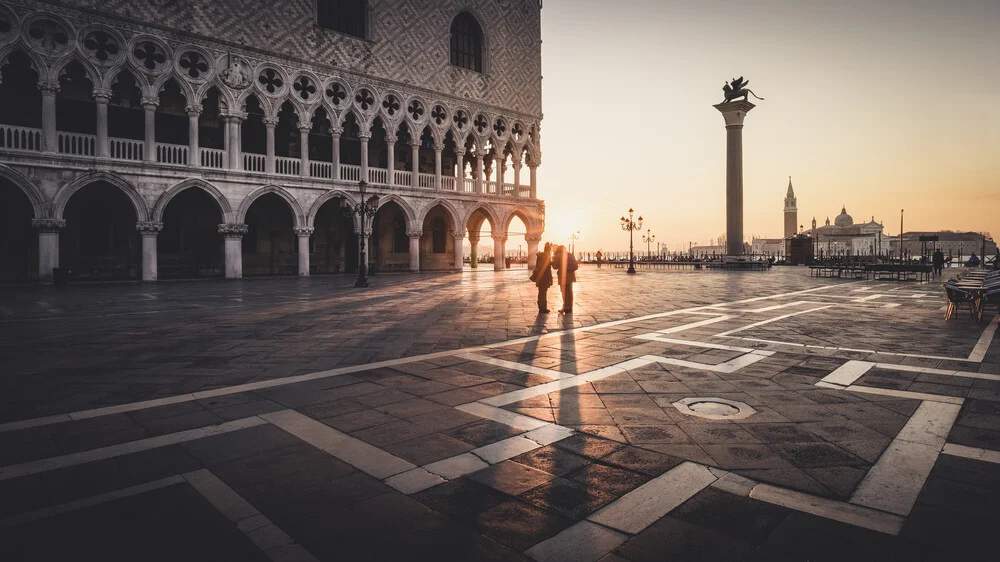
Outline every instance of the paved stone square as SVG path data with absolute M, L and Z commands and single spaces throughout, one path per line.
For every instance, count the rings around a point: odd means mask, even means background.
M 814 279 L 797 267 L 761 272 L 647 272 L 627 277 L 622 270 L 583 266 L 572 315 L 536 315 L 534 288 L 523 269 L 455 274 L 376 276 L 373 289 L 355 290 L 350 277 L 7 288 L 0 295 L 0 547 L 2 560 L 346 560 L 939 560 L 995 552 L 996 503 L 1000 500 L 1000 343 L 996 343 L 997 317 L 978 324 L 962 314 L 945 323 L 941 285 Z

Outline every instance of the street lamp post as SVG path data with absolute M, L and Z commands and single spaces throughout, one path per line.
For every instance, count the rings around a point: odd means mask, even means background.
M 366 219 L 372 219 L 377 211 L 379 203 L 379 199 L 378 195 L 373 195 L 365 201 L 367 182 L 363 180 L 359 182 L 360 201 L 352 207 L 346 200 L 342 200 L 341 204 L 343 213 L 345 217 L 350 217 L 354 215 L 358 215 L 361 222 L 361 233 L 359 237 L 359 249 L 360 259 L 358 277 L 354 286 L 357 288 L 369 287 L 367 272 L 367 261 L 365 248 L 366 228 Z
M 651 229 L 647 229 L 647 234 L 642 236 L 643 241 L 647 244 L 647 259 L 650 259 L 651 255 L 650 248 L 651 243 L 655 240 L 655 235 L 651 234 Z
M 581 233 L 579 230 L 572 234 L 571 233 L 570 242 L 570 253 L 575 256 L 575 241 L 581 238 Z
M 634 211 L 631 207 L 628 212 L 630 217 L 626 218 L 623 215 L 620 219 L 622 229 L 629 232 L 630 236 L 629 265 L 627 272 L 627 274 L 635 274 L 633 244 L 633 232 L 641 229 L 643 219 L 640 215 L 637 221 L 633 220 Z

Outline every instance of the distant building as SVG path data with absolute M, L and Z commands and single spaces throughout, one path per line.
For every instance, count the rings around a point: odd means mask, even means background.
M 798 231 L 797 208 L 797 200 L 794 193 L 790 175 L 786 196 L 784 202 L 784 238 L 788 238 L 795 235 Z
M 771 256 L 771 255 L 778 256 L 784 255 L 786 251 L 786 238 L 779 239 L 763 238 L 754 238 L 751 243 L 751 253 L 756 254 Z M 787 211 L 786 213 L 786 222 L 787 220 Z
M 867 255 L 882 254 L 897 251 L 898 240 L 884 234 L 884 226 L 872 218 L 870 222 L 855 224 L 853 218 L 846 212 L 846 207 L 842 207 L 842 211 L 834 220 L 832 225 L 828 217 L 825 225 L 817 227 L 815 217 L 812 223 L 813 227 L 804 233 L 813 238 L 815 253 L 825 255 Z
M 995 254 L 998 244 L 987 235 L 975 232 L 959 232 L 945 231 L 931 232 L 915 231 L 903 233 L 903 248 L 908 255 L 921 256 L 925 244 L 919 240 L 921 236 L 938 236 L 938 241 L 934 242 L 930 241 L 926 242 L 926 249 L 927 255 L 932 254 L 934 249 L 940 249 L 945 256 L 968 257 L 973 252 L 981 256 L 985 245 L 985 254 L 989 256 Z

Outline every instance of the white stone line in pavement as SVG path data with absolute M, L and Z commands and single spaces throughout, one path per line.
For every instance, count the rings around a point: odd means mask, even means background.
M 824 346 L 804 344 L 800 343 L 741 336 L 726 336 L 736 339 L 793 347 L 819 349 L 835 351 L 855 352 L 893 356 L 924 359 L 947 360 L 966 360 L 961 357 L 953 357 L 929 355 L 894 352 L 874 350 L 875 349 L 864 349 L 830 346 Z
M 571 378 L 572 374 L 554 370 L 541 368 L 534 366 L 495 358 L 475 353 L 459 353 L 457 357 L 518 371 L 547 377 L 553 379 Z
M 177 475 L 113 491 L 100 494 L 86 498 L 9 517 L 0 521 L 0 529 L 74 511 L 122 498 L 137 495 L 149 491 L 185 482 L 181 477 Z
M 490 465 L 478 457 L 469 453 L 465 453 L 425 465 L 422 467 L 429 472 L 436 474 L 448 480 L 454 479 L 459 477 L 488 467 Z
M 571 436 L 576 432 L 573 429 L 559 425 L 553 424 L 548 424 L 544 426 L 528 432 L 522 435 L 522 436 L 535 442 L 542 446 L 546 446 Z
M 735 333 L 788 318 L 795 316 L 809 313 L 834 307 L 835 305 L 825 305 L 822 306 L 778 316 L 764 320 L 718 334 L 715 334 L 715 337 L 725 337 Z
M 904 516 L 909 514 L 925 481 L 945 443 L 946 437 L 958 415 L 961 405 L 924 401 L 868 473 L 851 496 L 850 503 Z
M 490 464 L 496 464 L 503 461 L 518 455 L 537 449 L 541 447 L 539 443 L 521 436 L 515 436 L 487 445 L 475 449 L 470 452 Z
M 284 410 L 262 415 L 261 418 L 321 450 L 380 480 L 414 469 L 415 465 L 385 451 L 339 431 L 294 410 Z
M 802 305 L 811 304 L 815 304 L 809 301 L 795 301 L 797 302 L 786 303 L 755 309 L 745 310 L 741 312 L 750 313 L 760 313 L 767 312 L 784 308 L 788 308 Z
M 290 536 L 274 524 L 228 485 L 207 469 L 202 469 L 184 474 L 183 478 L 231 522 L 266 555 L 274 562 L 305 562 L 318 560 L 302 547 L 294 542 Z
M 952 443 L 947 443 L 942 450 L 942 454 L 945 454 L 1000 464 L 1000 451 L 991 450 L 979 448 L 975 448 Z
M 749 353 L 757 351 L 751 348 L 745 348 L 713 343 L 664 337 L 656 332 L 634 336 L 636 339 L 640 339 L 680 345 L 685 345 L 703 348 Z
M 945 376 L 951 376 L 987 380 L 1000 381 L 1000 375 L 988 374 L 968 371 L 964 371 L 940 369 L 885 363 L 876 363 L 875 366 L 882 369 L 913 372 Z
M 685 462 L 637 488 L 589 516 L 586 520 L 629 534 L 637 534 L 706 487 L 716 481 L 717 477 L 705 466 L 691 462 Z
M 964 398 L 950 396 L 922 393 L 909 391 L 852 385 L 845 388 L 841 387 L 836 388 L 851 391 L 886 396 L 892 396 L 902 398 L 943 403 L 947 404 L 960 405 L 964 402 Z
M 582 562 L 595 562 L 622 544 L 630 537 L 628 535 L 588 521 L 584 520 L 573 525 L 554 536 L 533 546 L 523 553 L 537 562 L 563 562 L 567 561 Z
M 0 433 L 70 421 L 151 408 L 170 403 L 179 403 L 261 389 L 288 385 L 362 371 L 411 363 L 442 357 L 531 342 L 554 337 L 559 337 L 631 323 L 675 315 L 696 313 L 708 307 L 700 306 L 691 308 L 659 313 L 572 329 L 531 336 L 490 344 L 440 352 L 338 368 L 312 373 L 233 386 L 157 399 L 73 412 L 69 413 L 14 421 L 0 424 Z M 809 289 L 746 299 L 724 304 L 740 304 L 780 298 L 830 289 L 840 285 L 826 285 Z
M 115 457 L 194 440 L 257 426 L 268 423 L 259 417 L 253 416 L 220 424 L 122 443 L 85 451 L 32 461 L 0 468 L 0 481 L 6 480 Z
M 845 363 L 818 381 L 829 384 L 833 384 L 845 387 L 849 386 L 855 382 L 871 369 L 875 364 L 870 362 L 853 360 Z
M 751 490 L 749 497 L 758 500 L 863 528 L 894 536 L 899 534 L 905 521 L 904 517 L 851 504 L 814 496 L 793 490 L 780 488 L 766 484 L 758 484 Z
M 533 430 L 550 424 L 541 420 L 478 402 L 473 402 L 454 407 L 455 409 L 510 426 L 522 430 Z
M 997 331 L 1000 320 L 1000 314 L 997 314 L 987 326 L 970 354 L 968 358 L 969 361 L 982 362 L 985 358 L 986 353 Z
M 703 326 L 717 323 L 734 318 L 733 316 L 727 315 L 720 315 L 716 317 L 694 322 L 656 331 L 659 334 L 670 334 L 689 330 Z
M 418 492 L 445 482 L 446 480 L 439 475 L 431 473 L 423 468 L 417 467 L 406 472 L 400 473 L 385 480 L 386 484 L 407 495 Z

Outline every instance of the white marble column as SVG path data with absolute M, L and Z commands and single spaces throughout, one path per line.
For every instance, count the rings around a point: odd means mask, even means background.
M 58 144 L 56 120 L 56 96 L 59 89 L 59 83 L 56 81 L 46 81 L 39 81 L 38 86 L 41 92 L 42 104 L 42 151 L 47 152 L 58 152 Z
M 420 141 L 411 142 L 412 166 L 412 188 L 419 188 L 419 181 L 418 177 L 419 171 L 419 155 Z
M 463 259 L 464 255 L 463 248 L 463 243 L 465 236 L 465 231 L 457 231 L 453 232 L 454 246 L 454 270 L 460 272 L 464 269 Z
M 271 118 L 265 118 L 263 122 L 265 126 L 266 138 L 265 172 L 269 174 L 275 174 L 275 130 L 277 123 L 277 119 Z
M 455 190 L 460 193 L 465 191 L 464 181 L 465 177 L 464 168 L 464 160 L 465 150 L 460 148 L 456 148 L 456 152 L 457 164 L 455 172 Z
M 368 155 L 368 142 L 370 138 L 370 133 L 359 133 L 361 163 L 360 168 L 360 175 L 361 179 L 367 182 L 370 181 L 368 172 L 369 168 Z
M 44 218 L 31 220 L 32 227 L 38 231 L 38 250 L 39 254 L 38 265 L 38 275 L 40 283 L 53 283 L 53 268 L 59 267 L 60 260 L 59 251 L 59 232 L 66 227 L 66 219 L 57 219 Z
M 108 104 L 113 94 L 112 90 L 95 88 L 93 91 L 96 109 L 96 156 L 101 157 L 109 157 L 110 151 L 108 136 Z
M 441 180 L 442 174 L 442 157 L 443 145 L 439 143 L 435 142 L 433 149 L 434 149 L 435 180 L 434 187 L 436 190 L 440 190 L 442 184 Z
M 407 235 L 409 239 L 409 248 L 410 270 L 412 272 L 420 272 L 420 242 L 422 235 L 422 231 L 408 231 Z
M 225 278 L 230 279 L 238 279 L 242 278 L 242 237 L 248 232 L 248 224 L 218 224 L 218 232 L 224 236 L 224 260 Z
M 540 234 L 526 234 L 525 238 L 527 245 L 527 265 L 529 270 L 533 271 L 536 265 L 537 255 L 539 243 L 542 238 Z
M 309 276 L 310 272 L 310 263 L 309 240 L 314 231 L 314 227 L 296 227 L 294 231 L 298 239 L 298 276 Z
M 331 128 L 332 146 L 332 160 L 331 160 L 333 169 L 332 174 L 332 178 L 336 180 L 341 179 L 340 170 L 340 142 L 343 132 L 343 128 Z
M 496 235 L 492 236 L 494 243 L 494 271 L 503 271 L 505 264 L 504 257 L 506 236 L 499 236 Z
M 144 109 L 144 116 L 145 120 L 144 125 L 144 160 L 148 162 L 157 162 L 156 147 L 155 124 L 155 113 L 159 103 L 159 98 L 155 97 L 145 97 L 141 99 L 141 104 Z
M 196 167 L 201 166 L 199 140 L 199 119 L 204 107 L 199 104 L 188 104 L 185 109 L 188 117 L 189 139 L 189 155 L 188 166 Z
M 477 150 L 477 153 L 475 157 L 475 161 L 474 184 L 476 193 L 483 193 L 484 189 L 484 160 L 482 152 Z
M 537 174 L 536 176 L 537 165 L 532 164 L 529 165 L 530 181 L 530 198 L 537 198 Z
M 300 175 L 303 177 L 308 177 L 311 175 L 309 167 L 309 132 L 311 131 L 312 127 L 311 123 L 300 123 L 298 125 L 298 129 L 300 133 Z
M 479 235 L 469 235 L 470 249 L 470 267 L 474 269 L 478 269 L 478 251 Z
M 156 281 L 158 272 L 157 249 L 157 237 L 163 226 L 163 222 L 138 222 L 135 226 L 141 237 L 141 262 L 142 266 L 141 277 L 141 281 Z
M 387 156 L 388 160 L 387 165 L 387 185 L 395 185 L 394 170 L 395 172 L 395 145 L 397 141 L 397 137 L 393 135 L 387 134 L 386 136 L 387 150 Z
M 506 163 L 506 159 L 499 161 L 497 168 L 497 187 L 496 191 L 498 195 L 504 195 L 505 193 L 504 179 L 507 166 Z
M 246 114 L 241 114 L 233 112 L 229 114 L 227 119 L 228 139 L 228 144 L 227 149 L 229 162 L 227 167 L 232 170 L 240 170 L 243 168 L 242 163 L 241 140 L 241 124 Z
M 514 197 L 520 197 L 520 173 L 522 165 L 522 154 L 519 152 L 514 155 L 512 162 L 514 189 Z

